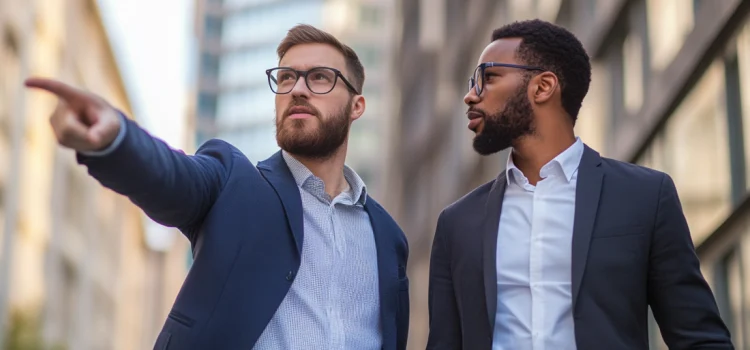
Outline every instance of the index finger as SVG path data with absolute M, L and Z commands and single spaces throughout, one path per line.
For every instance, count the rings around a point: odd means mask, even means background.
M 56 80 L 43 78 L 30 78 L 25 81 L 25 85 L 28 87 L 41 89 L 50 92 L 67 101 L 72 102 L 86 97 L 83 93 L 77 89 L 71 86 Z

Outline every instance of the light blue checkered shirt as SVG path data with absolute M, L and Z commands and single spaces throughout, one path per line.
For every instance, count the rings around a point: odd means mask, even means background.
M 344 176 L 350 188 L 332 200 L 326 193 L 323 181 L 311 173 L 305 166 L 285 152 L 281 152 L 300 190 L 303 210 L 304 234 L 300 269 L 287 295 L 255 345 L 254 350 L 295 350 L 299 349 L 332 350 L 359 350 L 380 349 L 382 345 L 377 257 L 374 236 L 369 216 L 364 209 L 367 194 L 365 185 L 358 175 L 348 167 L 344 167 Z

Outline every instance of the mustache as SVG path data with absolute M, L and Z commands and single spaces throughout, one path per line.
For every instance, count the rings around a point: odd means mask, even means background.
M 484 111 L 480 109 L 473 106 L 472 106 L 468 108 L 466 113 L 467 115 L 470 113 L 475 113 L 480 114 L 482 117 L 486 117 L 488 114 Z
M 309 103 L 306 99 L 298 97 L 293 97 L 292 101 L 289 104 L 285 110 L 283 116 L 287 117 L 292 114 L 291 109 L 295 107 L 302 107 L 309 110 L 315 116 L 320 116 L 319 110 Z

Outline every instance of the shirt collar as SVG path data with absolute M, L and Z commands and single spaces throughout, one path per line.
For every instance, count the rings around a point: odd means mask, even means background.
M 578 169 L 583 153 L 584 147 L 580 137 L 576 137 L 576 141 L 569 147 L 544 166 L 546 167 L 552 164 L 557 164 L 561 169 L 567 181 L 570 182 L 573 176 Z M 511 176 L 516 175 L 522 175 L 521 171 L 515 165 L 512 159 L 512 149 L 508 156 L 506 163 L 507 176 L 506 177 L 507 184 L 510 186 Z
M 352 203 L 365 205 L 367 196 L 367 191 L 366 186 L 363 181 L 353 169 L 345 165 L 343 171 L 345 180 L 346 180 L 349 186 L 349 190 L 352 196 Z M 307 167 L 285 151 L 282 150 L 282 155 L 285 162 L 293 176 L 298 187 L 302 188 L 305 182 L 311 177 L 316 177 Z

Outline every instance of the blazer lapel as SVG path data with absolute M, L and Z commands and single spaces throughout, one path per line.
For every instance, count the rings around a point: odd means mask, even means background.
M 575 203 L 574 225 L 572 243 L 572 302 L 574 311 L 586 264 L 593 229 L 597 213 L 603 178 L 603 171 L 601 167 L 601 159 L 598 153 L 587 146 L 585 146 L 578 172 Z
M 261 173 L 272 186 L 280 197 L 286 214 L 287 219 L 293 235 L 298 253 L 301 255 L 303 240 L 303 212 L 300 193 L 297 185 L 291 172 L 286 164 L 280 151 L 257 165 Z
M 368 197 L 365 203 L 365 209 L 369 215 L 373 231 L 377 254 L 379 289 L 381 307 L 380 308 L 380 318 L 382 329 L 382 338 L 384 342 L 383 349 L 395 349 L 396 331 L 395 317 L 394 313 L 398 308 L 398 295 L 392 292 L 397 289 L 398 277 L 396 274 L 398 270 L 396 253 L 393 247 L 393 240 L 394 234 L 390 231 L 394 230 L 387 223 L 389 222 L 380 208 L 376 205 L 372 199 Z M 384 344 L 391 341 L 393 341 L 393 344 Z
M 486 304 L 491 333 L 494 328 L 497 304 L 497 280 L 496 261 L 498 229 L 504 195 L 507 183 L 506 171 L 503 171 L 495 181 L 489 193 L 485 207 L 484 220 L 482 228 L 483 242 L 483 273 Z

